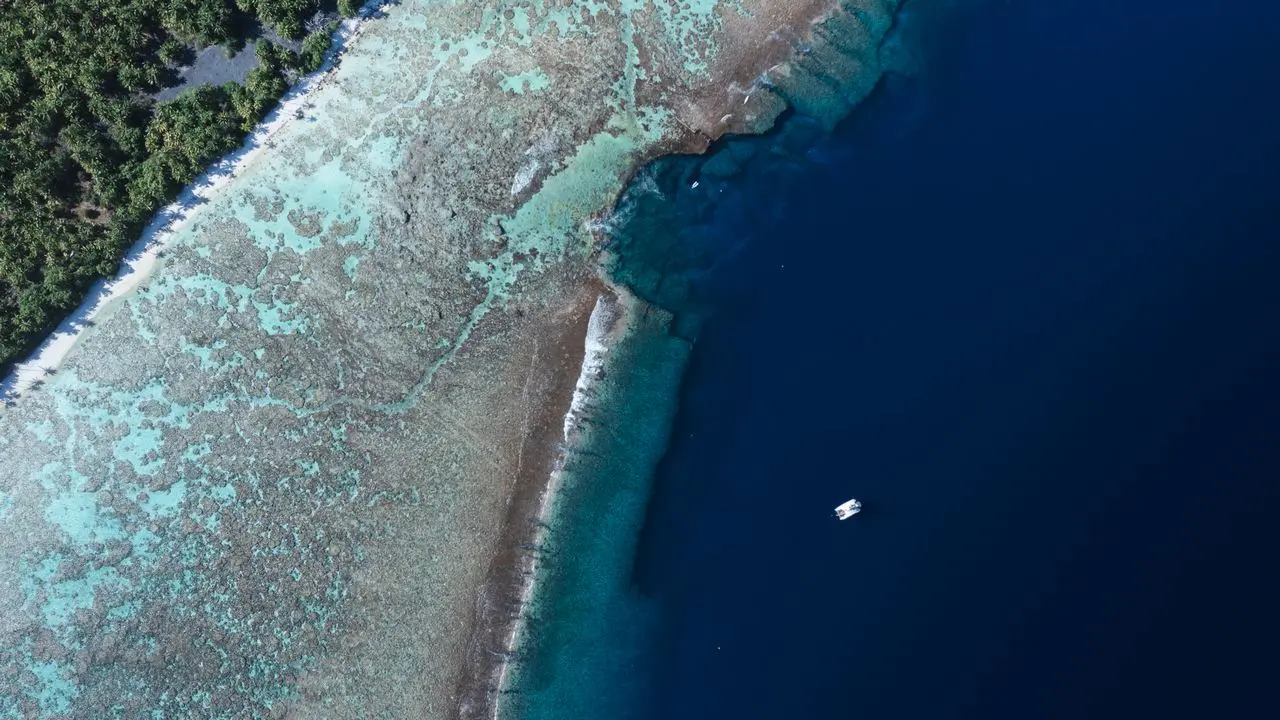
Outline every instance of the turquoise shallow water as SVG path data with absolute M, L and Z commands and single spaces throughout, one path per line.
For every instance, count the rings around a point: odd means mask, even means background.
M 620 201 L 610 229 L 608 275 L 639 297 L 637 322 L 609 349 L 606 366 L 581 422 L 583 433 L 566 459 L 563 487 L 555 499 L 545 547 L 540 552 L 544 568 L 520 643 L 521 650 L 506 701 L 514 717 L 540 719 L 646 717 L 658 686 L 653 671 L 662 625 L 659 605 L 636 590 L 634 568 L 656 473 L 666 453 L 684 374 L 701 327 L 733 296 L 720 273 L 747 249 L 722 227 L 708 233 L 708 212 L 725 221 L 737 215 L 751 222 L 741 203 L 751 197 L 731 190 L 735 175 L 759 173 L 780 182 L 798 181 L 813 163 L 805 156 L 826 133 L 822 120 L 789 113 L 777 129 L 762 136 L 728 137 L 706 156 L 673 156 L 653 162 L 638 175 Z
M 661 618 L 653 601 L 634 592 L 633 568 L 657 465 L 665 453 L 684 369 L 702 324 L 724 299 L 711 292 L 716 268 L 743 249 L 719 233 L 705 233 L 706 215 L 720 206 L 720 195 L 749 165 L 781 182 L 809 164 L 804 153 L 871 90 L 879 73 L 879 41 L 890 28 L 893 3 L 882 3 L 876 15 L 853 8 L 853 15 L 820 27 L 813 43 L 800 49 L 800 63 L 767 84 L 793 107 L 777 132 L 723 140 L 707 156 L 662 158 L 637 173 L 606 225 L 606 276 L 642 299 L 639 319 L 610 351 L 582 437 L 570 447 L 563 488 L 555 499 L 544 562 L 506 699 L 514 716 L 524 718 L 626 718 L 647 716 L 657 685 L 652 671 Z M 731 195 L 721 214 L 729 216 L 739 196 Z
M 540 552 L 543 566 L 521 642 L 523 655 L 512 683 L 511 708 L 518 717 L 543 720 L 573 717 L 629 717 L 649 693 L 646 674 L 637 672 L 647 652 L 647 639 L 653 628 L 652 607 L 630 592 L 631 569 L 654 472 L 665 447 L 690 343 L 673 334 L 669 312 L 642 307 L 632 324 L 610 348 L 605 371 L 578 421 L 582 436 L 566 457 L 560 488 L 552 508 L 546 540 Z

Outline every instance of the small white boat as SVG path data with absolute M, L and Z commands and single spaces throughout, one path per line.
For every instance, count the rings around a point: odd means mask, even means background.
M 841 520 L 845 520 L 860 512 L 862 507 L 860 501 L 855 498 L 845 502 L 835 508 L 835 514 Z

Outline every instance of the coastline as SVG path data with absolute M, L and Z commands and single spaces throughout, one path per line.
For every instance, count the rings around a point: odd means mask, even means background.
M 618 279 L 604 279 L 605 289 L 591 315 L 592 326 L 600 315 L 600 328 L 589 328 L 585 335 L 582 366 L 569 408 L 564 415 L 564 443 L 552 459 L 540 485 L 515 490 L 521 500 L 513 501 L 500 551 L 495 558 L 485 592 L 479 600 L 458 716 L 465 720 L 516 717 L 524 720 L 526 714 L 506 700 L 519 694 L 521 664 L 528 660 L 536 624 L 543 619 L 538 611 L 542 595 L 549 592 L 547 573 L 555 566 L 553 543 L 557 508 L 566 501 L 563 496 L 569 455 L 588 449 L 581 413 L 599 389 L 612 359 L 609 353 L 638 319 L 637 313 L 663 310 L 632 294 Z M 724 134 L 759 134 L 770 130 L 787 107 L 810 116 L 830 128 L 855 107 L 874 89 L 885 69 L 877 63 L 871 69 L 841 64 L 850 48 L 849 39 L 827 25 L 838 25 L 841 15 L 854 16 L 847 5 L 837 2 L 809 22 L 804 33 L 795 33 L 788 39 L 775 32 L 769 39 L 789 41 L 790 57 L 775 62 L 744 86 L 735 79 L 729 87 L 748 101 L 754 94 L 774 95 L 782 104 L 766 102 L 767 112 L 748 121 L 724 114 L 713 133 L 699 132 L 689 139 L 702 141 L 691 146 L 686 142 L 682 151 L 705 155 Z M 901 50 L 885 46 L 903 3 L 887 2 L 889 19 L 872 38 L 871 57 Z M 677 151 L 669 148 L 635 164 L 627 186 L 648 163 Z M 610 260 L 605 253 L 597 260 L 598 271 L 603 278 Z M 833 65 L 847 71 L 843 78 L 822 73 Z M 608 220 L 598 223 L 598 232 L 608 235 Z M 678 364 L 675 387 L 683 373 L 683 363 Z M 904 58 L 890 58 L 886 65 Z
M 341 20 L 324 63 L 318 70 L 300 78 L 279 100 L 275 108 L 251 132 L 240 147 L 214 163 L 181 192 L 173 202 L 158 211 L 120 261 L 120 267 L 115 277 L 95 282 L 85 294 L 81 302 L 28 356 L 12 364 L 0 380 L 0 404 L 19 397 L 57 370 L 79 341 L 123 299 L 136 290 L 159 268 L 165 251 L 179 236 L 180 231 L 198 217 L 201 211 L 260 158 L 280 131 L 300 121 L 295 114 L 305 110 L 312 96 L 330 83 L 344 53 L 362 34 L 385 0 L 377 0 L 363 7 L 358 16 Z

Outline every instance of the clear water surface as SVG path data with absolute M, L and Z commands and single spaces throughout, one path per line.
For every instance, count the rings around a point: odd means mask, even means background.
M 1280 486 L 1280 102 L 1272 91 L 1280 64 L 1280 5 L 1269 3 L 1016 1 L 978 3 L 934 17 L 917 1 L 916 32 L 926 62 L 915 76 L 895 76 L 830 137 L 809 129 L 796 117 L 735 175 L 700 158 L 672 161 L 652 174 L 668 185 L 668 208 L 702 257 L 687 274 L 694 298 L 713 308 L 694 347 L 669 448 L 657 477 L 634 568 L 635 594 L 650 611 L 649 649 L 629 666 L 650 683 L 638 716 L 653 718 L 1012 718 L 1253 717 L 1269 703 L 1280 591 L 1274 571 Z M 836 522 L 831 508 L 856 494 L 867 509 L 851 522 Z M 629 227 L 641 234 L 663 223 L 639 212 Z

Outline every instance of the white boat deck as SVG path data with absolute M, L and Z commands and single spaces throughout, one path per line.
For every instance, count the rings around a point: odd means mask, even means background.
M 855 498 L 845 502 L 835 508 L 836 516 L 841 520 L 845 520 L 860 512 L 862 507 L 860 501 Z

